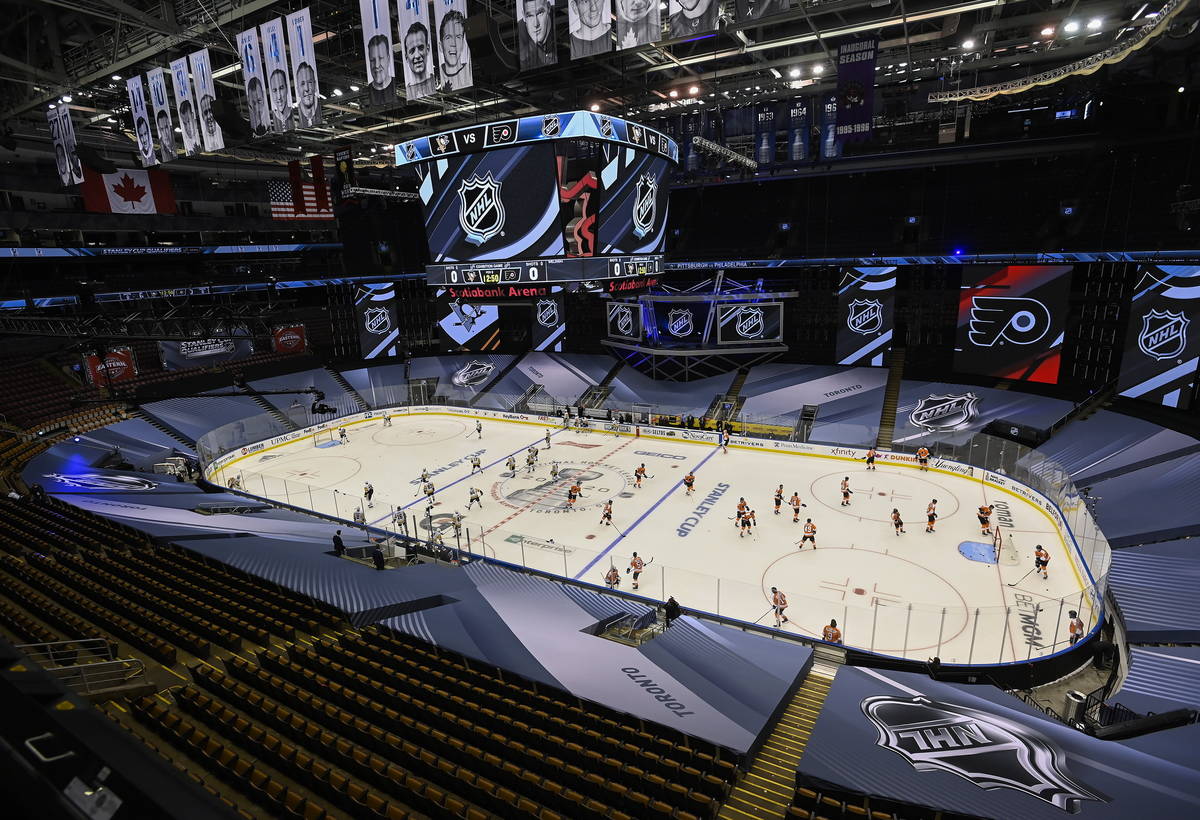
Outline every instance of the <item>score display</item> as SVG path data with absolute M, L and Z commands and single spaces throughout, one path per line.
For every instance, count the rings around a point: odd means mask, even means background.
M 427 283 L 431 286 L 474 285 L 535 285 L 549 283 L 658 276 L 662 271 L 662 258 L 657 255 L 649 256 L 641 255 L 566 259 L 538 259 L 497 262 L 429 265 L 426 270 Z

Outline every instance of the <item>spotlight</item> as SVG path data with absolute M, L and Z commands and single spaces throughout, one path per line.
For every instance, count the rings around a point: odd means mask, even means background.
M 689 95 L 697 95 L 699 92 L 699 86 L 691 86 L 689 89 Z
M 361 88 L 357 85 L 353 84 L 349 86 L 351 92 L 358 92 Z
M 954 256 L 959 256 L 963 255 L 964 251 L 962 248 L 956 248 L 952 251 Z
M 1041 35 L 1045 37 L 1049 37 L 1054 35 L 1055 31 L 1054 27 L 1050 26 L 1045 26 L 1040 32 Z
M 1093 31 L 1097 30 L 1101 28 L 1103 22 L 1101 18 L 1093 18 L 1087 22 L 1087 29 Z
M 115 118 L 111 117 L 107 117 L 106 120 L 107 123 L 116 123 L 117 121 Z
M 1068 21 L 1064 26 L 1064 30 L 1068 33 L 1073 33 L 1077 32 L 1080 28 L 1080 24 L 1076 21 Z
M 73 442 L 77 443 L 81 441 L 81 438 L 77 436 L 76 435 L 73 439 Z
M 1184 93 L 1185 91 L 1185 86 L 1179 86 L 1177 89 L 1177 93 Z
M 333 96 L 338 97 L 342 96 L 343 92 L 338 88 L 334 88 L 332 94 L 333 92 Z
M 119 81 L 122 79 L 121 75 L 117 74 L 115 74 L 110 78 L 114 81 Z
M 801 69 L 798 67 L 793 67 L 789 72 L 789 76 L 794 79 L 801 77 Z
M 678 91 L 674 89 L 672 89 L 669 93 L 669 97 L 672 98 L 677 98 L 678 96 Z
M 70 103 L 73 101 L 73 97 L 70 95 L 65 95 L 60 98 L 60 102 L 66 103 Z
M 599 104 L 595 103 L 591 104 L 590 109 L 593 112 L 597 112 L 601 109 L 600 108 Z
M 975 41 L 972 39 L 968 39 L 963 42 L 963 48 L 969 50 L 974 49 L 975 45 Z
M 812 70 L 815 75 L 822 75 L 825 69 L 823 64 L 818 63 L 814 66 Z

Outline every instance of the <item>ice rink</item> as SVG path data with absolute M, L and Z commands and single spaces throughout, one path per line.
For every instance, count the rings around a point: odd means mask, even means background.
M 835 618 L 848 645 L 921 660 L 937 655 L 946 663 L 1013 663 L 1067 647 L 1067 610 L 1078 609 L 1090 629 L 1093 619 L 1080 559 L 1070 560 L 1075 549 L 1046 513 L 1022 497 L 955 473 L 887 462 L 868 472 L 861 448 L 818 455 L 741 448 L 736 438 L 727 453 L 708 440 L 685 441 L 597 430 L 581 432 L 529 421 L 480 419 L 463 412 L 394 413 L 389 427 L 379 417 L 346 424 L 347 443 L 308 436 L 234 459 L 211 477 L 222 485 L 239 474 L 244 491 L 348 519 L 361 507 L 368 523 L 390 528 L 396 511 L 407 513 L 408 528 L 441 531 L 446 543 L 498 559 L 602 585 L 611 565 L 622 571 L 620 589 L 634 592 L 627 568 L 635 551 L 648 563 L 636 593 L 661 601 L 672 594 L 681 605 L 772 627 L 771 586 L 788 595 L 785 630 L 815 637 Z M 980 504 L 994 504 L 993 526 L 999 525 L 1009 547 L 999 562 L 975 516 Z M 757 525 L 743 538 L 733 519 L 741 497 L 756 513 Z M 1037 543 L 1051 554 L 1047 581 L 1031 569 Z M 810 518 L 817 528 L 816 545 L 800 547 L 803 522 Z M 421 471 L 427 469 L 436 490 L 431 510 L 422 492 Z M 936 532 L 927 534 L 925 510 L 937 498 Z M 795 492 L 805 505 L 796 524 L 787 501 Z M 538 463 L 531 473 L 524 465 L 528 447 L 538 447 Z M 890 518 L 893 507 L 900 512 L 907 532 L 897 535 Z M 483 490 L 482 507 L 467 508 L 471 487 Z M 783 483 L 786 502 L 776 516 L 772 496 Z M 681 481 L 690 470 L 696 474 L 695 492 L 688 496 Z M 601 509 L 612 500 L 613 526 L 601 523 Z M 572 509 L 566 491 L 575 482 L 583 489 Z M 363 501 L 364 481 L 374 485 L 373 507 Z M 648 477 L 638 489 L 633 472 L 644 463 Z M 841 483 L 847 477 L 853 493 L 842 507 Z M 451 525 L 454 512 L 464 516 L 457 541 Z M 478 456 L 483 470 L 472 473 L 471 457 Z M 511 455 L 518 464 L 514 472 L 505 465 Z

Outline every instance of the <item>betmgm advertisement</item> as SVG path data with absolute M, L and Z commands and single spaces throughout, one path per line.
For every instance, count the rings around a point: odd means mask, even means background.
M 849 268 L 843 272 L 838 291 L 838 308 L 839 322 L 836 340 L 836 362 L 841 365 L 863 365 L 882 366 L 885 353 L 892 347 L 893 331 L 894 296 L 896 285 L 896 266 Z
M 396 356 L 395 348 L 398 337 L 398 325 L 395 301 L 395 287 L 392 283 L 360 285 L 356 288 L 354 306 L 360 342 L 360 353 L 363 359 L 371 359 Z
M 1144 266 L 1130 305 L 1129 323 L 1118 388 L 1121 396 L 1141 399 L 1180 409 L 1186 409 L 1192 405 L 1200 346 L 1200 334 L 1191 325 L 1200 320 L 1200 266 Z
M 768 343 L 777 343 L 782 341 L 782 303 L 776 302 L 764 303 L 718 303 L 716 307 L 717 313 L 717 345 L 746 345 Z
M 965 266 L 959 302 L 955 370 L 1009 379 L 1052 384 L 1058 383 L 1072 266 L 1019 266 Z

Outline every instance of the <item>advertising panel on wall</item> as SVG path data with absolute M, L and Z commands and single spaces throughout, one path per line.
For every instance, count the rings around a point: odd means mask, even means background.
M 354 300 L 360 345 L 360 355 L 365 359 L 392 357 L 396 355 L 395 344 L 398 337 L 398 322 L 395 301 L 395 287 L 393 283 L 359 285 L 356 289 Z
M 641 305 L 637 303 L 617 302 L 607 304 L 607 330 L 610 337 L 640 342 L 643 332 Z
M 243 359 L 254 353 L 254 344 L 250 338 L 214 338 L 183 341 L 159 341 L 158 345 L 164 369 L 169 370 L 179 370 L 198 367 L 207 367 Z
M 1192 405 L 1200 348 L 1200 331 L 1190 326 L 1200 321 L 1200 266 L 1147 265 L 1141 268 L 1139 281 L 1132 297 L 1129 323 L 1118 388 L 1120 395 L 1154 402 L 1167 406 L 1186 409 Z
M 451 294 L 449 289 L 438 289 L 435 296 L 438 336 L 443 347 L 452 350 L 498 350 L 505 340 L 501 331 L 500 319 L 503 308 L 499 305 L 483 301 L 460 298 Z
M 1072 267 L 1068 265 L 1054 266 L 982 266 L 964 266 L 959 304 L 955 368 L 960 371 L 1011 379 L 1053 384 L 1058 382 Z
M 782 341 L 782 303 L 776 302 L 746 304 L 717 304 L 717 343 L 723 345 L 777 342 Z
M 839 321 L 836 341 L 836 362 L 843 365 L 862 364 L 881 366 L 885 352 L 890 348 L 893 335 L 893 317 L 896 280 L 896 266 L 847 268 L 843 272 L 838 292 Z
M 669 196 L 668 159 L 611 145 L 603 145 L 603 163 L 600 175 L 601 189 L 601 205 L 599 211 L 599 253 L 606 254 L 662 252 L 665 240 Z

